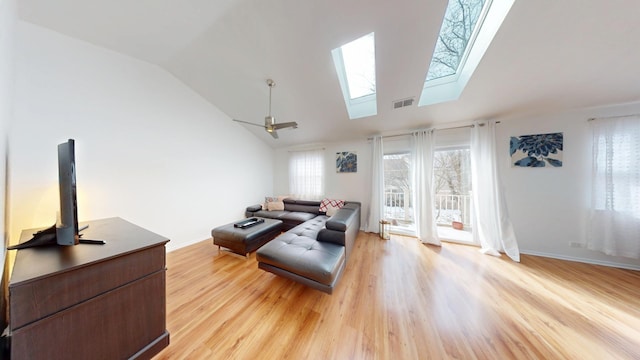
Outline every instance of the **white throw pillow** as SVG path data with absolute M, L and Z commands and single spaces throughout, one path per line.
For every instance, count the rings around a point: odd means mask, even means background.
M 271 202 L 281 202 L 290 196 L 286 195 L 284 196 L 267 196 L 265 197 L 265 201 L 262 205 L 262 210 L 267 210 L 271 211 L 271 209 L 269 209 L 268 204 Z M 284 210 L 284 203 L 282 203 L 282 209 L 276 209 L 279 210 Z M 277 207 L 280 205 L 275 205 L 273 206 Z
M 284 210 L 284 202 L 280 201 L 273 201 L 267 203 L 267 209 L 270 211 L 278 211 Z

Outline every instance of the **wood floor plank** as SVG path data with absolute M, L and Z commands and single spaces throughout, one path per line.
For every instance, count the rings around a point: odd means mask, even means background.
M 170 344 L 155 359 L 547 359 L 640 359 L 640 272 L 524 255 L 519 263 L 480 254 L 475 247 L 446 243 L 441 247 L 424 246 L 414 238 L 393 235 L 390 240 L 382 240 L 377 235 L 360 232 L 342 279 L 331 296 L 258 269 L 254 253 L 246 259 L 222 253 L 208 240 L 167 254 L 167 327 L 171 334 Z

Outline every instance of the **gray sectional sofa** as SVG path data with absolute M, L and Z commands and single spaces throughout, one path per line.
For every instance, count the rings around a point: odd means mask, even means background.
M 319 211 L 320 201 L 298 200 L 286 198 L 283 200 L 284 206 L 284 210 L 274 210 L 276 211 L 263 210 L 263 205 L 259 204 L 247 207 L 245 213 L 246 217 L 259 217 L 275 219 L 283 221 L 282 231 L 288 231 L 294 227 L 325 213 Z
M 352 250 L 360 227 L 360 203 L 349 201 L 331 217 L 319 211 L 320 201 L 284 199 L 284 210 L 272 211 L 263 210 L 259 205 L 248 207 L 246 211 L 246 217 L 262 217 L 283 220 L 283 233 L 257 250 L 256 255 L 259 268 L 330 294 L 340 279 Z

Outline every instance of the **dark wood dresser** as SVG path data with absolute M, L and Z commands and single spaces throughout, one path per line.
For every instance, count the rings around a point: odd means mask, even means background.
M 105 245 L 83 244 L 72 246 L 51 246 L 18 250 L 9 285 L 9 309 L 11 336 L 11 358 L 15 360 L 24 359 L 149 359 L 169 344 L 169 334 L 166 328 L 166 280 L 165 245 L 168 239 L 119 218 L 109 218 L 82 223 L 90 226 L 82 232 L 82 239 L 105 240 Z M 38 229 L 22 231 L 21 242 L 30 239 Z

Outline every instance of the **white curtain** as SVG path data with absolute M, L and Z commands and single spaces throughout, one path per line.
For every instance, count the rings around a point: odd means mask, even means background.
M 375 136 L 372 141 L 371 191 L 370 202 L 365 227 L 365 231 L 370 232 L 379 232 L 379 222 L 382 218 L 384 214 L 384 159 L 383 142 L 381 136 Z
M 592 195 L 590 214 L 587 232 L 587 248 L 610 255 L 640 259 L 640 117 L 636 116 L 618 118 L 597 119 L 590 122 L 593 140 Z
M 473 196 L 473 237 L 475 242 L 481 245 L 481 252 L 498 257 L 503 250 L 512 260 L 520 262 L 520 255 L 513 228 L 508 216 L 506 204 L 502 190 L 497 161 L 495 130 L 496 121 L 479 121 L 474 123 L 471 133 L 471 161 Z
M 290 195 L 303 199 L 312 200 L 321 199 L 324 194 L 324 174 L 325 170 L 324 163 L 324 152 L 321 148 L 316 150 L 290 152 L 289 171 L 289 187 Z
M 437 233 L 437 228 L 435 219 L 434 202 L 433 173 L 434 151 L 435 146 L 434 141 L 433 130 L 423 130 L 412 133 L 412 140 L 411 153 L 412 157 L 411 170 L 414 217 L 416 228 L 416 234 L 419 240 L 424 243 L 441 246 Z

